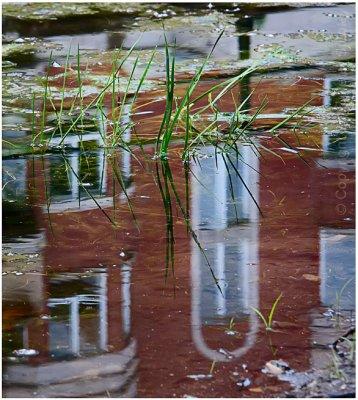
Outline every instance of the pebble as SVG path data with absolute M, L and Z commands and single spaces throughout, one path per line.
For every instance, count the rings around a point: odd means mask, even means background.
M 236 384 L 239 388 L 243 388 L 247 387 L 251 384 L 251 380 L 248 378 L 246 378 L 242 380 L 236 383 Z

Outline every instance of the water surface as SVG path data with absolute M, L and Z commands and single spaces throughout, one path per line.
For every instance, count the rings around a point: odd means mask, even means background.
M 9 156 L 3 158 L 3 394 L 8 397 L 273 397 L 290 390 L 290 384 L 262 372 L 267 361 L 281 359 L 299 373 L 332 361 L 319 345 L 327 345 L 354 316 L 354 267 L 355 237 L 354 214 L 355 144 L 352 105 L 354 101 L 354 74 L 329 63 L 296 69 L 291 60 L 289 68 L 258 73 L 243 81 L 233 92 L 237 99 L 243 99 L 256 87 L 249 104 L 253 111 L 266 95 L 269 101 L 262 117 L 252 126 L 252 143 L 238 143 L 238 153 L 220 153 L 211 145 L 201 145 L 186 170 L 180 157 L 181 142 L 172 145 L 167 162 L 153 158 L 155 146 L 145 141 L 142 148 L 134 145 L 132 154 L 122 148 L 109 155 L 103 144 L 103 133 L 92 127 L 80 139 L 76 133 L 67 136 L 64 150 L 51 153 Z M 184 73 L 188 61 L 205 57 L 218 35 L 211 24 L 220 16 L 234 20 L 233 31 L 213 55 L 214 62 L 226 64 L 249 59 L 257 46 L 286 41 L 319 62 L 343 61 L 355 57 L 351 47 L 322 39 L 310 46 L 320 32 L 345 42 L 354 32 L 351 5 L 258 11 L 248 15 L 190 10 L 185 15 L 197 21 L 196 27 L 172 27 L 169 38 L 179 37 L 178 59 Z M 131 46 L 140 31 L 115 18 L 104 33 L 100 19 L 94 29 L 68 22 L 65 29 L 61 24 L 26 27 L 24 23 L 5 21 L 5 34 L 33 35 L 67 47 L 69 42 L 91 52 Z M 163 111 L 162 90 L 149 90 L 137 99 L 142 111 L 122 116 L 140 123 L 138 130 L 125 132 L 127 143 L 136 138 L 155 139 Z M 282 114 L 312 99 L 307 129 L 282 129 L 279 134 L 292 148 L 269 136 L 266 129 Z M 5 140 L 28 141 L 31 116 L 23 111 L 7 109 L 3 119 Z M 24 63 L 20 60 L 10 73 L 44 74 L 49 54 L 45 52 Z M 165 186 L 164 174 L 170 168 L 178 197 L 171 195 L 172 212 L 169 223 L 160 184 Z M 268 333 L 253 307 L 267 315 L 278 295 L 283 294 L 275 312 L 273 330 Z M 143 34 L 142 45 L 146 50 L 163 44 L 159 27 Z M 200 83 L 198 94 L 222 78 L 212 76 Z M 232 96 L 223 97 L 221 111 L 233 111 Z M 185 209 L 196 238 L 189 232 L 180 206 Z M 152 77 L 162 77 L 163 65 L 157 65 Z M 58 62 L 63 65 L 65 49 L 55 54 Z M 341 312 L 342 317 L 329 316 L 328 309 Z M 198 31 L 208 32 L 208 23 L 212 30 L 194 41 Z M 272 150 L 258 153 L 259 144 Z M 105 112 L 115 114 L 108 101 Z M 178 92 L 186 86 L 179 83 Z M 128 208 L 128 197 L 134 214 Z

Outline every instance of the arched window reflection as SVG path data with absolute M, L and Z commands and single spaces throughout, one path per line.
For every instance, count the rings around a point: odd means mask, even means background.
M 257 326 L 257 320 L 251 308 L 257 306 L 258 300 L 257 278 L 258 270 L 258 209 L 244 185 L 243 180 L 254 197 L 258 202 L 258 160 L 251 146 L 241 146 L 239 150 L 241 155 L 241 160 L 232 155 L 229 162 L 228 155 L 219 155 L 215 157 L 213 148 L 201 148 L 204 158 L 192 168 L 196 178 L 192 180 L 192 219 L 194 229 L 198 231 L 198 237 L 222 292 L 218 290 L 204 256 L 194 242 L 192 246 L 191 270 L 192 284 L 192 327 L 193 339 L 199 351 L 210 359 L 225 361 L 226 357 L 216 349 L 211 349 L 206 345 L 202 330 L 203 326 L 228 325 L 232 318 L 239 322 L 249 320 L 249 332 L 242 332 L 247 336 L 243 346 L 230 353 L 238 358 L 252 345 Z

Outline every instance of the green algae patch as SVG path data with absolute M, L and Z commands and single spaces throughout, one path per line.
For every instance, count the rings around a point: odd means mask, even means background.
M 52 51 L 61 48 L 62 46 L 52 43 L 36 38 L 29 38 L 18 38 L 15 40 L 3 40 L 2 53 L 2 63 L 3 67 L 8 68 L 15 66 L 19 62 L 26 61 L 30 61 L 32 57 L 38 53 L 42 53 L 46 51 Z
M 37 47 L 38 46 L 34 43 L 14 43 L 16 42 L 9 44 L 4 44 L 2 50 L 2 55 L 4 59 L 13 58 L 17 56 L 19 54 L 32 54 L 36 51 Z
M 2 12 L 3 17 L 27 21 L 37 21 L 56 20 L 81 16 L 112 15 L 130 15 L 143 13 L 147 8 L 160 10 L 164 5 L 156 4 L 124 3 L 80 3 L 48 2 L 42 3 L 3 3 Z

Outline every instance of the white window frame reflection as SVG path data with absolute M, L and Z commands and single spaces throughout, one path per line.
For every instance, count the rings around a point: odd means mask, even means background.
M 192 203 L 191 211 L 193 227 L 197 232 L 201 225 L 200 204 L 201 197 L 208 196 L 212 197 L 213 216 L 220 216 L 214 227 L 216 234 L 216 243 L 212 244 L 215 250 L 214 261 L 211 265 L 216 276 L 219 280 L 219 284 L 225 280 L 225 249 L 228 245 L 233 246 L 238 246 L 242 255 L 242 262 L 238 265 L 239 271 L 243 273 L 242 294 L 244 311 L 249 315 L 250 326 L 243 345 L 239 348 L 229 352 L 232 358 L 229 358 L 218 349 L 212 349 L 206 343 L 202 332 L 201 301 L 202 282 L 201 269 L 203 262 L 203 257 L 199 248 L 193 240 L 191 246 L 191 273 L 192 291 L 191 316 L 192 338 L 198 350 L 206 357 L 214 361 L 229 361 L 233 358 L 237 359 L 243 355 L 254 345 L 258 326 L 258 320 L 256 315 L 250 307 L 258 307 L 258 228 L 259 215 L 257 207 L 246 189 L 242 192 L 241 215 L 250 222 L 240 229 L 240 237 L 228 240 L 229 232 L 235 232 L 233 227 L 228 227 L 226 203 L 230 200 L 228 196 L 229 190 L 229 180 L 224 162 L 219 156 L 216 160 L 211 157 L 213 163 L 217 163 L 217 168 L 212 186 L 209 191 L 214 190 L 212 194 L 208 193 L 199 182 L 205 181 L 204 173 L 212 174 L 211 169 L 203 168 L 193 163 L 192 169 L 197 179 L 193 179 L 191 183 Z M 243 159 L 242 168 L 242 177 L 257 202 L 258 200 L 258 175 L 259 161 L 252 147 L 242 145 L 239 149 Z M 226 315 L 225 287 L 221 284 L 222 294 L 216 289 L 215 301 L 218 307 L 217 315 L 222 316 Z M 198 231 L 199 240 L 203 248 L 208 247 L 208 243 L 205 239 L 207 231 Z M 200 152 L 207 152 L 210 158 L 214 150 L 209 148 L 203 148 Z
M 80 152 L 72 154 L 69 160 L 70 165 L 69 172 L 69 182 L 71 186 L 71 200 L 60 202 L 55 201 L 51 202 L 49 211 L 45 206 L 47 212 L 54 213 L 66 211 L 78 211 L 79 186 L 77 177 L 79 176 L 79 164 Z M 98 109 L 97 116 L 99 129 L 99 133 L 86 133 L 82 135 L 67 135 L 65 138 L 61 137 L 55 137 L 51 139 L 51 145 L 55 146 L 61 143 L 68 145 L 73 148 L 80 148 L 81 141 L 96 141 L 100 147 L 104 147 L 104 139 L 107 133 L 108 124 L 106 119 L 102 121 L 101 112 Z M 97 151 L 98 157 L 98 174 L 101 178 L 101 183 L 100 192 L 105 194 L 107 186 L 107 160 L 105 156 L 105 151 Z M 131 115 L 132 101 L 128 101 L 123 107 L 123 113 L 120 122 L 124 125 L 130 124 L 123 133 L 123 140 L 128 143 L 131 141 Z M 132 172 L 131 167 L 131 153 L 124 149 L 121 149 L 121 167 L 124 177 L 130 177 Z M 99 205 L 103 208 L 113 206 L 113 196 L 102 196 L 96 199 Z M 81 208 L 87 210 L 94 209 L 99 206 L 91 199 L 81 200 Z M 135 190 L 135 186 L 131 185 L 126 194 L 131 195 Z M 124 193 L 120 193 L 120 197 L 121 201 L 126 201 L 126 197 Z M 104 112 L 110 112 L 105 107 Z
M 80 305 L 99 305 L 99 348 L 104 351 L 107 351 L 108 337 L 108 327 L 107 304 L 107 277 L 104 275 L 100 277 L 100 288 L 101 294 L 97 295 L 88 295 L 84 294 L 63 298 L 50 298 L 48 301 L 48 307 L 52 308 L 61 305 L 67 305 L 70 307 L 68 320 L 69 324 L 70 338 L 69 349 L 72 354 L 76 355 L 80 355 Z
M 129 335 L 131 330 L 131 295 L 130 291 L 131 287 L 131 273 L 132 269 L 130 264 L 122 264 L 121 269 L 121 279 L 122 277 L 121 291 L 122 299 L 121 297 L 122 317 L 122 326 L 123 332 L 127 335 Z
M 80 152 L 72 154 L 68 161 L 69 161 L 70 167 L 68 170 L 69 177 L 69 181 L 71 188 L 71 200 L 77 200 L 79 196 L 79 185 L 77 177 L 79 176 L 79 166 Z M 97 168 L 98 176 L 101 176 L 101 185 L 100 190 L 103 194 L 106 190 L 107 172 L 107 161 L 105 156 L 104 151 L 98 151 L 98 164 Z M 78 135 L 67 135 L 64 139 L 60 137 L 51 139 L 51 145 L 59 145 L 62 140 L 65 145 L 68 145 L 75 149 L 80 149 L 81 139 Z M 104 143 L 100 133 L 87 133 L 82 136 L 82 142 L 92 141 L 96 141 L 99 146 L 103 146 Z

